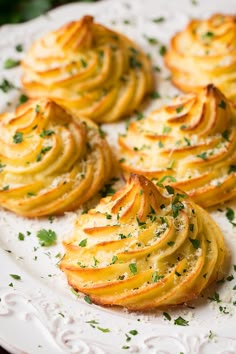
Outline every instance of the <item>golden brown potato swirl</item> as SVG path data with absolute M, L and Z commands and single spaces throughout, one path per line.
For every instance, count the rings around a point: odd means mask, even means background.
M 216 14 L 206 20 L 192 20 L 184 30 L 178 33 L 172 38 L 169 49 L 165 57 L 165 61 L 172 73 L 172 82 L 183 91 L 188 92 L 198 92 L 201 87 L 211 83 L 215 84 L 229 98 L 236 99 L 236 15 L 229 16 Z
M 142 174 L 151 179 L 156 179 L 158 183 L 170 184 L 187 192 L 196 202 L 205 207 L 217 204 L 230 199 L 236 196 L 236 107 L 217 89 L 213 85 L 209 85 L 198 94 L 190 94 L 176 98 L 171 105 L 153 112 L 148 118 L 133 122 L 129 126 L 127 134 L 119 137 L 121 167 L 127 172 L 134 172 Z
M 79 21 L 72 22 L 36 41 L 30 49 L 23 62 L 24 73 L 22 83 L 29 97 L 38 97 L 45 96 L 50 97 L 67 109 L 98 122 L 109 122 L 117 120 L 133 112 L 141 102 L 146 94 L 153 90 L 153 80 L 151 64 L 148 58 L 136 44 L 126 37 L 103 26 L 93 22 L 92 16 L 85 16 Z
M 83 215 L 77 220 L 72 239 L 64 243 L 66 253 L 60 265 L 61 269 L 65 272 L 69 283 L 73 288 L 86 294 L 97 304 L 122 306 L 132 310 L 145 310 L 151 308 L 169 305 L 180 304 L 196 297 L 208 284 L 222 275 L 225 252 L 225 247 L 223 237 L 219 229 L 208 213 L 198 206 L 182 192 L 176 191 L 170 186 L 158 187 L 141 175 L 131 175 L 130 179 L 124 187 L 113 196 L 104 198 L 96 208 Z
M 100 137 L 97 126 L 88 120 L 74 120 L 65 110 L 49 99 L 30 100 L 18 107 L 15 113 L 8 113 L 0 115 L 0 128 L 1 132 L 0 145 L 0 205 L 21 215 L 31 217 L 45 215 L 60 214 L 65 211 L 72 210 L 96 194 L 110 176 L 112 165 L 112 160 L 109 147 L 105 140 Z

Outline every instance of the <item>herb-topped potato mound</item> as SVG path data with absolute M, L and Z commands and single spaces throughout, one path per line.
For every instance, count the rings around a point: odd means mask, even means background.
M 94 22 L 92 16 L 85 16 L 81 20 L 72 22 L 36 41 L 31 48 L 22 63 L 24 72 L 22 82 L 27 94 L 31 97 L 47 96 L 52 98 L 68 110 L 80 115 L 90 118 L 98 122 L 110 122 L 115 121 L 133 112 L 141 102 L 146 94 L 153 90 L 153 77 L 151 64 L 149 59 L 136 44 L 126 37 L 103 26 Z
M 73 210 L 96 194 L 110 177 L 112 168 L 112 158 L 108 144 L 100 135 L 96 124 L 88 120 L 80 119 L 73 120 L 72 116 L 65 112 L 65 110 L 49 99 L 30 100 L 16 109 L 15 113 L 5 113 L 0 116 L 0 128 L 1 132 L 0 147 L 1 170 L 0 175 L 0 205 L 21 215 L 30 217 L 60 214 L 66 211 Z
M 119 137 L 120 151 L 120 164 L 126 173 L 133 172 L 141 174 L 160 183 L 169 184 L 183 190 L 191 196 L 195 202 L 205 207 L 214 205 L 232 198 L 236 196 L 236 108 L 234 104 L 225 98 L 223 94 L 212 85 L 208 85 L 198 94 L 190 94 L 175 98 L 172 104 L 155 111 L 148 117 L 131 123 L 126 134 Z
M 210 283 L 222 275 L 225 252 L 224 240 L 220 230 L 208 213 L 194 203 L 185 193 L 175 190 L 170 186 L 157 187 L 143 176 L 137 175 L 131 175 L 130 179 L 124 187 L 114 195 L 104 198 L 96 208 L 83 215 L 77 220 L 72 238 L 64 244 L 66 253 L 59 265 L 68 278 L 68 282 L 74 289 L 86 294 L 86 299 L 102 305 L 117 305 L 133 310 L 141 310 L 168 305 L 180 304 L 196 297 Z
M 229 98 L 236 99 L 236 16 L 216 14 L 205 20 L 192 20 L 184 30 L 178 33 L 172 38 L 169 49 L 165 57 L 165 61 L 172 74 L 172 82 L 184 92 L 198 92 L 204 86 L 210 83 L 214 84 Z

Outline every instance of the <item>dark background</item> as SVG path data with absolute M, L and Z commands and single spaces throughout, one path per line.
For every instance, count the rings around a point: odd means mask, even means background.
M 67 4 L 73 2 L 94 2 L 99 0 L 77 0 L 72 1 L 68 0 L 12 0 L 14 1 L 8 0 L 0 0 L 0 26 L 9 23 L 18 23 L 22 22 L 27 21 L 44 13 L 60 5 Z M 1 346 L 0 348 L 0 354 L 9 354 Z

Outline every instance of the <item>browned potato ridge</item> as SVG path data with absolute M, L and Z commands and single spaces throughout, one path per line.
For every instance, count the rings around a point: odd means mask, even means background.
M 190 94 L 175 98 L 171 104 L 153 112 L 146 118 L 131 123 L 126 134 L 119 137 L 120 152 L 119 157 L 122 168 L 127 175 L 131 172 L 142 174 L 158 183 L 170 184 L 175 187 L 182 189 L 192 197 L 194 201 L 204 207 L 212 206 L 230 199 L 236 196 L 236 106 L 230 101 L 216 88 L 212 85 L 208 85 L 197 94 Z
M 61 214 L 65 211 L 73 210 L 96 194 L 110 177 L 112 168 L 112 159 L 109 147 L 105 139 L 101 138 L 96 124 L 88 120 L 80 119 L 73 120 L 73 117 L 57 104 L 49 99 L 43 98 L 29 101 L 18 107 L 14 113 L 5 113 L 0 116 L 0 128 L 1 132 L 0 145 L 0 159 L 1 163 L 0 184 L 0 205 L 18 214 L 30 217 Z
M 64 243 L 66 253 L 60 264 L 61 269 L 65 272 L 69 284 L 75 289 L 88 295 L 93 302 L 103 305 L 117 305 L 133 310 L 144 310 L 162 306 L 180 304 L 196 297 L 210 283 L 222 275 L 222 269 L 225 253 L 224 241 L 221 232 L 208 213 L 198 206 L 184 193 L 169 187 L 157 187 L 143 176 L 132 175 L 124 187 L 113 196 L 104 198 L 96 208 L 83 215 L 77 220 L 73 234 L 70 240 Z
M 110 122 L 115 121 L 133 112 L 141 102 L 146 94 L 153 90 L 153 78 L 151 62 L 138 46 L 128 38 L 101 25 L 94 22 L 92 16 L 85 16 L 80 20 L 69 23 L 38 40 L 33 44 L 22 63 L 24 72 L 22 83 L 29 97 L 39 97 L 44 96 L 52 98 L 68 110 L 80 116 L 84 116 L 98 122 Z

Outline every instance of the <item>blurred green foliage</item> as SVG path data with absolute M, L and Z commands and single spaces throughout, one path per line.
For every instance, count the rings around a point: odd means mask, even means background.
M 0 0 L 0 25 L 8 23 L 17 23 L 26 21 L 38 16 L 55 7 L 60 5 L 67 4 L 73 2 L 94 2 L 98 0 L 95 0 L 54 0 Z

